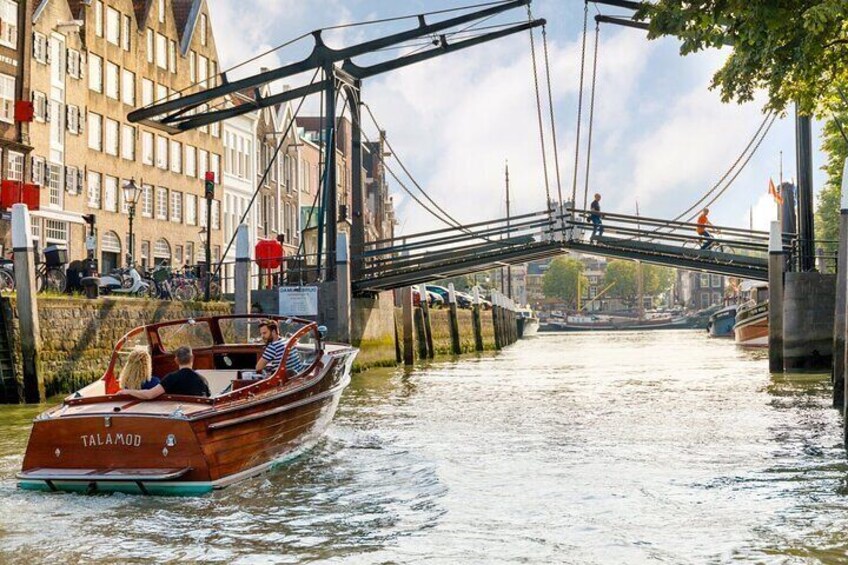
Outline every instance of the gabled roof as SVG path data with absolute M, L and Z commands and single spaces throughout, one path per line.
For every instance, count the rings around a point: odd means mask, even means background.
M 84 6 L 91 4 L 91 0 L 68 0 L 68 5 L 70 9 L 72 15 L 76 18 L 80 18 L 83 14 Z

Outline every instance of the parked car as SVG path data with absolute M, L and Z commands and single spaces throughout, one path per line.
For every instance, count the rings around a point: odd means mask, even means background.
M 435 285 L 431 285 L 427 284 L 429 285 L 425 285 L 428 292 L 432 292 L 439 296 L 442 300 L 444 304 L 449 304 L 449 291 L 446 287 Z
M 428 305 L 433 308 L 439 307 L 443 306 L 445 301 L 437 294 L 428 290 L 426 291 L 427 295 Z M 413 292 L 413 305 L 417 308 L 420 304 L 420 297 L 419 293 L 416 288 Z

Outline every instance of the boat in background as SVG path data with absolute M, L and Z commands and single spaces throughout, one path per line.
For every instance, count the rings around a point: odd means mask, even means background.
M 540 328 L 540 321 L 531 308 L 523 308 L 518 310 L 516 319 L 518 335 L 519 338 L 529 337 L 537 334 Z
M 717 338 L 734 338 L 734 327 L 736 323 L 737 306 L 735 304 L 726 306 L 711 315 L 707 325 L 707 329 L 710 337 Z
M 91 493 L 99 491 L 165 495 L 201 495 L 254 476 L 305 451 L 321 437 L 334 416 L 343 390 L 350 381 L 351 367 L 358 350 L 348 345 L 327 343 L 314 322 L 284 317 L 219 316 L 150 324 L 132 330 L 118 341 L 104 376 L 36 417 L 17 482 L 21 489 Z M 119 392 L 119 373 L 131 350 L 145 347 L 151 354 L 153 375 L 164 375 L 178 368 L 174 353 L 181 346 L 193 347 L 195 370 L 206 379 L 212 397 L 165 395 L 145 402 Z M 264 318 L 275 319 L 288 341 L 276 373 L 257 381 L 253 372 L 264 349 L 258 327 Z M 286 361 L 292 355 L 300 355 L 299 371 L 289 370 Z
M 768 347 L 768 312 L 769 308 L 768 299 L 768 284 L 761 282 L 746 282 L 742 286 L 742 293 L 745 300 L 737 309 L 734 328 L 735 340 L 737 345 L 748 347 Z

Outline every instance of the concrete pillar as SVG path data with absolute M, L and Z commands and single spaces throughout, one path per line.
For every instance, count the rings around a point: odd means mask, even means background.
M 787 272 L 784 276 L 783 332 L 784 336 L 784 370 L 788 372 L 831 372 L 832 366 L 836 275 L 813 272 Z
M 449 283 L 448 289 L 449 293 L 448 297 L 449 315 L 449 323 L 451 339 L 451 350 L 454 355 L 458 355 L 462 353 L 461 341 L 459 332 L 458 311 L 454 283 Z
M 839 225 L 839 236 L 834 321 L 833 366 L 833 406 L 841 411 L 844 407 L 844 391 L 846 360 L 846 333 L 848 333 L 848 322 L 846 294 L 848 290 L 848 159 L 846 159 L 843 171 L 841 205 Z
M 424 332 L 427 355 L 428 358 L 434 358 L 435 354 L 432 332 L 432 328 L 430 316 L 429 303 L 429 297 L 426 289 L 426 285 L 420 285 L 421 307 L 424 325 Z
M 337 235 L 336 246 L 336 269 L 337 315 L 336 339 L 344 343 L 351 343 L 351 307 L 352 299 L 350 255 L 348 237 L 346 233 L 340 231 Z
M 783 294 L 785 262 L 782 243 L 781 225 L 780 221 L 772 221 L 770 226 L 768 275 L 769 279 L 769 368 L 771 373 L 782 373 L 784 369 L 783 348 Z
M 481 303 L 479 293 L 479 289 L 475 286 L 473 290 L 472 319 L 472 324 L 474 336 L 475 351 L 480 352 L 484 351 L 484 344 L 482 332 Z
M 36 291 L 35 259 L 30 216 L 27 206 L 23 204 L 15 204 L 12 208 L 12 243 L 14 255 L 14 262 L 23 372 L 24 398 L 27 403 L 38 403 L 46 400 L 43 378 L 40 369 L 40 352 L 41 344 Z
M 401 291 L 402 323 L 403 331 L 403 359 L 405 365 L 414 365 L 414 346 L 413 323 L 413 300 L 411 287 L 404 287 Z
M 236 236 L 236 255 L 234 301 L 234 314 L 249 314 L 251 305 L 251 287 L 250 280 L 251 252 L 250 248 L 248 226 L 244 224 L 238 225 Z

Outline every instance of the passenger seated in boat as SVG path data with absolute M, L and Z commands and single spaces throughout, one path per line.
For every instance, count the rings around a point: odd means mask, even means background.
M 276 372 L 282 360 L 287 343 L 280 335 L 278 326 L 276 321 L 272 320 L 264 320 L 259 324 L 260 336 L 266 345 L 262 355 L 257 364 L 256 369 L 257 373 L 270 377 Z M 296 349 L 292 349 L 286 361 L 286 370 L 297 374 L 302 370 L 303 366 L 300 354 Z
M 175 352 L 175 356 L 179 369 L 163 378 L 160 384 L 148 390 L 136 390 L 122 389 L 118 394 L 126 394 L 142 400 L 152 400 L 164 394 L 210 397 L 211 393 L 206 379 L 193 370 L 193 354 L 190 347 L 180 347 Z
M 156 377 L 152 375 L 152 362 L 151 357 L 145 348 L 135 348 L 129 355 L 120 375 L 120 384 L 123 389 L 136 390 L 146 390 L 151 389 L 160 384 L 160 380 Z

